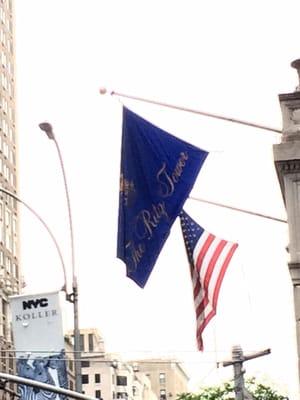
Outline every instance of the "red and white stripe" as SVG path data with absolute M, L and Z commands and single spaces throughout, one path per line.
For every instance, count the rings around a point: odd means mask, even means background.
M 229 263 L 238 245 L 237 243 L 233 243 L 219 238 L 205 231 L 204 231 L 194 249 L 193 256 L 194 264 L 191 271 L 193 286 L 194 301 L 195 305 L 197 325 L 197 342 L 199 350 L 203 350 L 202 332 L 216 312 L 219 293 L 222 282 Z

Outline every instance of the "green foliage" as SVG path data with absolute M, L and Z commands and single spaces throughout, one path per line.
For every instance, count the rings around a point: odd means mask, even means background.
M 235 400 L 234 386 L 232 382 L 228 382 L 218 386 L 212 386 L 201 389 L 199 393 L 183 393 L 177 396 L 177 400 Z M 245 386 L 247 390 L 252 396 L 254 400 L 285 400 L 288 398 L 279 394 L 274 390 L 268 386 L 257 382 L 254 377 L 246 382 Z
M 254 378 L 248 380 L 246 384 L 247 388 L 249 391 L 253 396 L 255 400 L 283 400 L 287 399 L 287 397 L 280 395 L 274 390 L 268 386 L 265 385 L 261 383 L 257 383 Z

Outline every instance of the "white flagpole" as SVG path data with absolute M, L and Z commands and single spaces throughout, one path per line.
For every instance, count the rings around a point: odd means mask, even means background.
M 255 123 L 248 121 L 242 120 L 235 118 L 198 110 L 186 107 L 174 105 L 169 103 L 161 102 L 141 97 L 118 92 L 116 91 L 112 91 L 108 94 L 115 96 L 122 97 L 134 100 L 148 103 L 178 110 L 192 113 L 208 117 L 227 121 L 229 122 L 241 124 L 256 128 L 265 130 L 275 132 L 282 135 L 282 130 L 271 127 L 264 125 Z M 100 88 L 99 91 L 102 96 L 107 93 L 106 88 Z
M 206 112 L 189 108 L 166 103 L 131 95 L 126 94 L 115 91 L 111 91 L 109 94 L 113 96 L 122 97 L 134 100 L 148 103 L 156 105 L 170 108 L 178 110 L 192 113 L 218 119 L 224 120 L 230 122 L 241 124 L 277 133 L 282 135 L 282 130 L 271 127 L 242 120 L 234 118 L 211 113 Z M 190 199 L 229 209 L 268 219 L 269 219 L 284 223 L 287 223 L 287 220 L 285 220 L 260 213 L 250 211 L 235 207 L 194 197 L 189 196 Z M 99 90 L 100 95 L 104 95 L 108 93 L 106 87 L 101 87 Z
M 282 219 L 275 217 L 270 216 L 265 214 L 254 212 L 247 210 L 231 206 L 220 203 L 207 200 L 191 196 L 189 196 L 189 199 L 217 206 L 240 212 L 245 213 L 259 217 L 265 218 L 284 223 L 287 223 L 287 220 Z

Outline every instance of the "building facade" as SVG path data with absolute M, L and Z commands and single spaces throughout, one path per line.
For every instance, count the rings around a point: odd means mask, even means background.
M 0 0 L 0 189 L 3 188 L 12 193 L 17 195 L 17 147 L 15 114 L 16 110 L 15 83 L 15 72 L 14 17 L 13 0 Z M 8 317 L 8 296 L 19 293 L 21 284 L 20 279 L 18 257 L 18 215 L 17 202 L 10 196 L 0 191 L 0 303 L 0 332 L 1 372 L 13 373 L 15 366 L 12 349 L 12 340 Z M 12 384 L 9 385 L 13 388 Z
M 74 344 L 71 336 L 65 336 L 65 340 L 64 341 L 65 345 L 66 359 L 66 363 L 68 378 L 68 388 L 71 390 L 75 391 L 75 375 L 74 354 Z
M 151 382 L 144 374 L 139 372 L 131 363 L 123 362 L 118 354 L 110 354 L 105 352 L 104 342 L 97 330 L 93 329 L 80 330 L 81 336 L 81 351 L 82 385 L 82 389 L 84 394 L 103 400 L 121 399 L 132 400 L 158 400 L 151 388 Z
M 141 360 L 136 360 L 132 362 L 139 371 L 147 376 L 151 383 L 151 387 L 156 396 L 160 400 L 169 400 L 176 399 L 177 395 L 188 392 L 188 385 L 189 379 L 180 362 L 176 360 L 164 359 L 145 359 Z
M 90 396 L 105 400 L 117 399 L 134 400 L 170 400 L 175 399 L 178 394 L 188 391 L 188 377 L 178 361 L 168 359 L 164 360 L 160 359 L 125 361 L 117 354 L 110 354 L 105 352 L 104 341 L 95 329 L 80 330 L 81 334 L 82 384 L 82 388 L 84 393 Z

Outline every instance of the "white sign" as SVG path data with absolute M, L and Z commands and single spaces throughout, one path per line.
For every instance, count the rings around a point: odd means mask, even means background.
M 41 294 L 14 296 L 10 297 L 13 336 L 17 359 L 17 372 L 19 376 L 37 381 L 62 387 L 67 389 L 68 387 L 65 357 L 62 317 L 59 292 L 53 292 Z M 21 396 L 21 400 L 62 400 L 66 398 L 65 396 L 39 390 L 23 385 L 19 385 L 19 393 Z

